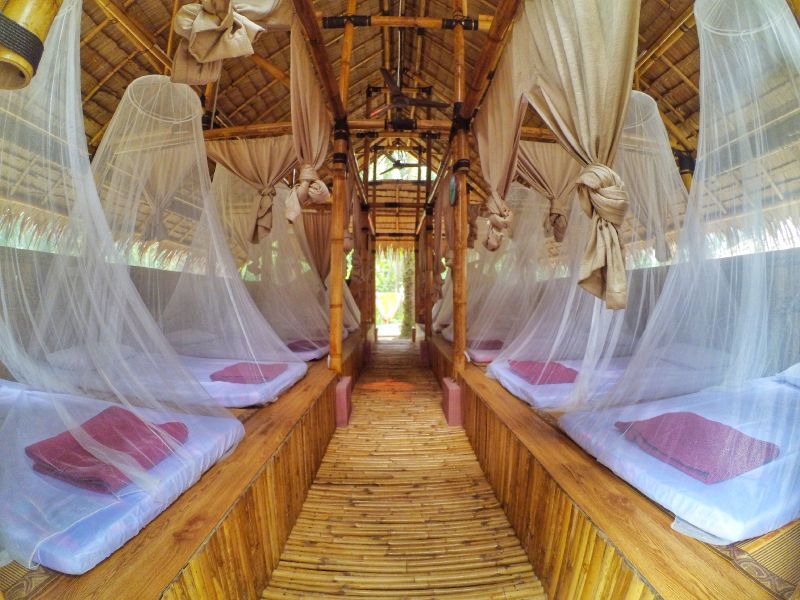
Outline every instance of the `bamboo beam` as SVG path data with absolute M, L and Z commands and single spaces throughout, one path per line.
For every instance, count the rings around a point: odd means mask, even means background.
M 249 57 L 254 64 L 260 69 L 268 74 L 275 80 L 284 85 L 288 90 L 290 86 L 290 78 L 288 74 L 266 58 L 254 53 Z
M 450 145 L 453 149 L 455 186 L 456 194 L 454 213 L 455 243 L 453 265 L 453 377 L 460 375 L 465 368 L 466 336 L 467 323 L 466 319 L 467 299 L 466 261 L 468 226 L 467 172 L 469 169 L 469 158 L 467 134 L 465 127 L 461 127 L 456 130 Z M 454 106 L 463 108 L 466 93 L 464 32 L 462 25 L 456 25 L 453 35 Z M 453 18 L 457 19 L 463 14 L 464 4 L 463 0 L 453 0 Z
M 416 32 L 416 36 L 414 41 L 412 73 L 419 75 L 421 67 L 422 51 L 425 31 L 419 28 Z M 418 17 L 426 17 L 428 9 L 428 4 L 427 0 L 418 0 Z M 416 117 L 416 106 L 412 106 L 410 113 L 411 118 Z M 419 91 L 415 91 L 410 94 L 416 98 Z M 430 111 L 428 111 L 428 118 L 430 118 Z
M 128 39 L 141 49 L 145 51 L 145 55 L 157 71 L 162 72 L 171 67 L 171 61 L 169 57 L 158 45 L 154 37 L 147 29 L 112 0 L 95 0 L 95 2 L 111 20 L 116 22 Z
M 416 131 L 394 131 L 386 128 L 386 121 L 374 119 L 350 120 L 348 123 L 350 131 L 377 131 L 379 135 L 389 135 L 399 137 L 419 137 L 418 132 L 436 132 L 443 133 L 450 130 L 450 122 L 442 120 L 416 120 Z M 282 121 L 274 123 L 259 123 L 218 129 L 204 132 L 205 139 L 221 139 L 231 137 L 266 137 L 291 133 L 291 121 Z
M 320 25 L 325 29 L 345 28 L 349 26 L 368 27 L 379 27 L 450 30 L 455 30 L 456 22 L 452 19 L 420 16 L 374 15 L 357 15 L 349 12 L 345 15 L 325 16 L 319 10 L 316 15 Z M 476 17 L 464 16 L 459 24 L 466 31 L 490 31 L 493 19 L 493 15 L 480 14 Z
M 181 4 L 181 0 L 173 0 L 172 4 L 171 17 L 169 23 L 169 31 L 167 43 L 166 53 L 169 58 L 172 59 L 174 55 L 174 40 L 175 34 L 173 24 L 177 13 Z M 170 65 L 169 70 L 171 71 L 172 67 Z
M 687 8 L 657 40 L 637 57 L 635 69 L 639 76 L 646 72 L 654 62 L 656 57 L 664 53 L 682 37 L 685 32 L 695 26 L 695 20 L 693 12 L 693 4 L 690 4 Z

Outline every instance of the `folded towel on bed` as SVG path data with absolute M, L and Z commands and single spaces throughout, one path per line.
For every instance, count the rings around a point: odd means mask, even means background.
M 289 366 L 285 363 L 263 363 L 239 362 L 212 373 L 210 377 L 211 381 L 220 381 L 239 384 L 261 384 L 271 381 L 284 372 Z
M 147 424 L 131 412 L 119 407 L 110 407 L 83 423 L 81 427 L 84 433 L 103 446 L 131 457 L 144 469 L 150 469 L 172 453 L 166 435 L 183 444 L 188 436 L 188 428 L 183 422 L 170 422 L 158 425 Z M 25 448 L 25 452 L 34 462 L 33 467 L 35 471 L 63 480 L 82 488 L 101 493 L 115 493 L 130 482 L 129 478 L 120 470 L 96 457 L 83 447 L 69 430 L 35 443 Z
M 287 344 L 288 348 L 293 352 L 300 352 L 315 351 L 328 346 L 329 340 L 317 339 L 311 340 L 299 340 L 293 341 Z
M 523 360 L 509 360 L 509 368 L 517 375 L 529 383 L 535 385 L 573 383 L 577 376 L 577 371 L 561 364 L 557 362 L 550 362 Z
M 489 339 L 487 340 L 481 340 L 477 341 L 473 340 L 468 342 L 467 346 L 471 349 L 476 350 L 483 350 L 485 351 L 498 350 L 502 349 L 503 345 L 503 340 Z
M 634 442 L 645 452 L 706 484 L 716 483 L 735 477 L 768 463 L 777 457 L 780 451 L 777 445 L 751 437 L 729 426 L 690 412 L 675 412 L 660 415 L 646 420 L 629 422 L 617 421 L 614 426 L 623 432 L 627 440 Z

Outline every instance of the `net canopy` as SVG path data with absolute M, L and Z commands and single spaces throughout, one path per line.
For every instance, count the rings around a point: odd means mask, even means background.
M 0 549 L 25 565 L 42 564 L 60 569 L 59 557 L 65 554 L 74 559 L 73 573 L 88 570 L 139 531 L 122 528 L 110 535 L 108 519 L 130 513 L 130 507 L 144 504 L 151 519 L 199 478 L 200 474 L 224 454 L 244 433 L 240 424 L 221 408 L 216 408 L 205 390 L 185 369 L 142 302 L 114 246 L 92 178 L 84 132 L 80 87 L 79 45 L 82 13 L 80 0 L 64 1 L 49 33 L 38 72 L 27 89 L 0 92 L 0 369 L 0 476 Z M 99 549 L 80 542 L 79 531 L 94 531 L 107 542 Z M 220 429 L 228 431 L 227 442 L 211 442 Z M 202 450 L 195 444 L 199 440 L 210 440 Z
M 116 243 L 131 269 L 132 278 L 147 306 L 167 338 L 198 379 L 214 391 L 216 399 L 230 406 L 268 402 L 305 374 L 306 365 L 292 353 L 260 313 L 247 290 L 226 243 L 211 185 L 202 133 L 199 98 L 188 86 L 170 82 L 167 77 L 152 75 L 139 78 L 129 85 L 110 123 L 92 164 L 102 205 Z M 211 375 L 220 368 L 241 363 L 266 366 L 262 372 L 265 386 L 260 391 L 246 386 L 218 390 Z M 284 370 L 277 376 L 269 376 L 279 368 Z
M 548 214 L 549 203 L 536 192 L 516 183 L 511 185 L 505 200 L 514 215 L 511 238 L 498 250 L 498 260 L 493 261 L 494 275 L 487 290 L 478 292 L 482 299 L 467 327 L 467 351 L 471 359 L 477 362 L 488 362 L 495 358 L 506 342 L 512 339 L 533 311 L 540 297 L 540 281 L 545 277 L 542 272 L 542 261 L 547 252 L 545 229 L 543 225 Z M 470 295 L 476 291 L 471 284 Z M 485 285 L 489 278 L 484 278 Z
M 242 271 L 248 288 L 258 308 L 276 332 L 292 351 L 305 360 L 320 358 L 328 353 L 328 307 L 323 303 L 325 294 L 321 280 L 303 251 L 296 232 L 297 227 L 286 219 L 286 201 L 290 190 L 284 185 L 276 186 L 272 202 L 272 226 L 269 232 L 262 236 L 258 244 L 251 244 L 247 234 L 251 228 L 252 206 L 260 202 L 260 192 L 219 164 L 214 173 L 212 191 L 219 204 L 230 247 Z
M 587 390 L 594 387 L 595 376 L 606 375 L 609 369 L 614 373 L 628 360 L 658 297 L 665 273 L 663 266 L 669 257 L 668 233 L 678 222 L 678 212 L 686 203 L 686 193 L 670 149 L 666 133 L 653 98 L 634 90 L 629 101 L 620 143 L 613 167 L 626 183 L 631 205 L 621 229 L 629 295 L 626 309 L 616 311 L 606 308 L 601 301 L 577 287 L 584 258 L 583 244 L 593 225 L 583 208 L 577 195 L 573 194 L 569 224 L 551 277 L 542 282 L 541 298 L 523 327 L 489 367 L 489 373 L 520 397 L 539 407 L 558 408 L 589 401 Z M 541 145 L 541 152 L 556 151 L 552 145 Z
M 676 515 L 678 530 L 720 544 L 757 536 L 800 517 L 800 319 L 797 278 L 800 214 L 800 109 L 800 30 L 784 0 L 698 0 L 694 6 L 701 51 L 700 90 L 701 113 L 697 165 L 684 223 L 670 273 L 636 351 L 618 381 L 590 411 L 579 411 L 562 418 L 562 425 L 589 452 Z

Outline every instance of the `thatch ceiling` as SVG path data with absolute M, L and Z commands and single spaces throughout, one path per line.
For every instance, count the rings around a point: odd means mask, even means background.
M 156 46 L 165 52 L 169 45 L 169 23 L 174 4 L 172 0 L 84 0 L 82 31 L 82 88 L 87 138 L 92 149 L 97 146 L 126 86 L 137 76 L 162 71 L 162 66 L 145 46 Z M 642 0 L 635 86 L 653 96 L 661 109 L 675 149 L 695 150 L 699 120 L 698 84 L 699 64 L 698 42 L 691 9 L 693 0 Z M 289 119 L 289 91 L 285 81 L 272 75 L 250 57 L 226 61 L 218 88 L 215 127 L 284 121 Z M 453 74 L 451 55 L 453 37 L 450 31 L 403 29 L 399 43 L 400 65 L 404 86 L 432 85 L 434 98 L 449 102 L 452 98 Z M 366 118 L 367 86 L 381 85 L 380 67 L 398 68 L 398 30 L 367 27 L 355 29 L 348 107 L 352 119 Z M 363 0 L 357 4 L 357 13 L 451 17 L 451 4 L 436 0 Z M 256 53 L 285 74 L 289 69 L 289 33 L 273 32 L 262 35 L 256 43 Z M 415 223 L 415 210 L 392 207 L 379 208 L 381 231 L 411 231 Z M 376 197 L 379 202 L 405 202 L 413 205 L 417 200 L 417 189 L 406 184 L 395 186 L 383 183 Z M 487 36 L 483 32 L 466 33 L 466 56 L 468 80 Z M 146 35 L 145 45 L 133 38 L 129 25 L 111 18 L 101 5 L 114 2 Z M 323 30 L 334 72 L 339 72 L 342 30 Z M 473 151 L 473 164 L 470 179 L 474 191 L 473 202 L 485 198 L 485 185 L 480 175 L 477 153 Z M 346 3 L 341 0 L 319 0 L 313 5 L 326 16 L 344 14 Z M 497 3 L 493 0 L 469 0 L 469 15 L 493 14 Z M 434 142 L 433 163 L 435 170 L 448 142 L 444 136 Z M 448 111 L 432 110 L 434 119 L 449 119 Z M 398 143 L 413 147 L 420 142 L 402 137 Z M 390 137 L 371 142 L 389 145 L 398 142 Z M 357 158 L 362 153 L 363 141 L 354 140 Z M 789 0 L 797 16 L 800 12 L 800 0 Z M 535 114 L 530 113 L 526 124 L 538 125 Z

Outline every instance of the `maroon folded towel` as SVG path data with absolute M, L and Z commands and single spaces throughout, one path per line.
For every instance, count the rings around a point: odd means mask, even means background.
M 498 350 L 502 349 L 503 345 L 503 340 L 490 339 L 489 340 L 469 341 L 467 345 L 470 349 L 487 351 Z
M 271 381 L 285 371 L 289 366 L 285 363 L 263 363 L 239 362 L 216 372 L 212 373 L 210 377 L 211 381 L 222 381 L 230 383 L 243 384 L 259 384 Z
M 314 351 L 325 347 L 329 344 L 329 340 L 315 339 L 313 340 L 299 340 L 293 341 L 287 344 L 288 348 L 293 352 L 299 352 Z
M 557 384 L 566 383 L 573 383 L 577 376 L 577 371 L 561 364 L 557 362 L 548 362 L 524 360 L 510 360 L 509 365 L 512 371 L 517 375 L 533 385 Z
M 616 422 L 615 427 L 624 433 L 625 438 L 636 443 L 642 450 L 706 484 L 717 483 L 737 476 L 759 467 L 775 459 L 780 454 L 778 445 L 751 437 L 731 427 L 690 412 L 675 412 L 660 415 L 647 420 L 628 422 Z
M 143 469 L 150 469 L 173 452 L 162 434 L 166 434 L 182 444 L 188 438 L 188 428 L 183 422 L 170 422 L 154 426 L 144 422 L 131 412 L 119 407 L 110 407 L 83 423 L 81 427 L 86 434 L 107 448 L 124 453 L 133 458 Z M 35 443 L 25 448 L 25 452 L 34 462 L 33 467 L 35 471 L 63 480 L 82 488 L 102 493 L 115 493 L 131 481 L 116 467 L 106 463 L 94 456 L 82 446 L 69 430 Z

